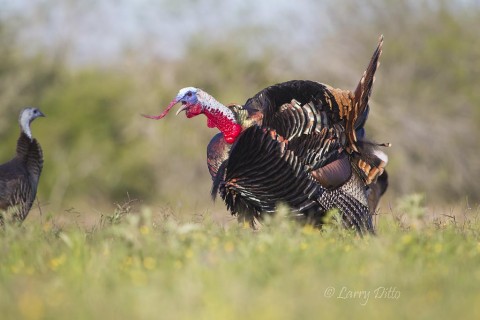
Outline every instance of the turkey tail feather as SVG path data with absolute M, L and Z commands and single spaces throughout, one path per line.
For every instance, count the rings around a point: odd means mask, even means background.
M 382 53 L 383 40 L 383 36 L 381 34 L 378 45 L 365 72 L 360 80 L 354 93 L 353 102 L 353 108 L 351 108 L 347 118 L 346 129 L 348 136 L 349 143 L 353 151 L 358 151 L 355 144 L 357 141 L 356 132 L 364 123 L 368 114 L 368 102 L 372 89 L 373 84 L 375 80 L 375 73 L 380 63 L 379 60 Z

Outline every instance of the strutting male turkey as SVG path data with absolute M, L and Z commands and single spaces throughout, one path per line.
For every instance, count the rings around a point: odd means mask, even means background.
M 320 224 L 326 212 L 334 208 L 339 209 L 345 227 L 354 229 L 361 233 L 374 231 L 371 214 L 375 209 L 380 197 L 385 191 L 388 182 L 386 174 L 382 175 L 388 159 L 380 147 L 388 144 L 379 145 L 366 140 L 364 127 L 369 111 L 368 102 L 382 50 L 383 35 L 367 68 L 354 92 L 338 89 L 314 81 L 294 80 L 267 87 L 241 105 L 223 105 L 203 90 L 193 87 L 183 88 L 160 116 L 143 116 L 153 119 L 162 119 L 177 102 L 183 104 L 176 114 L 185 111 L 187 119 L 203 113 L 207 118 L 207 126 L 221 130 L 210 142 L 207 149 L 207 165 L 213 180 L 212 197 L 219 193 L 231 213 L 248 222 L 252 225 L 265 214 L 273 214 L 280 203 L 290 206 L 293 216 L 302 217 L 315 224 Z
M 30 107 L 24 109 L 20 112 L 19 121 L 21 131 L 17 143 L 15 156 L 9 161 L 0 165 L 0 212 L 4 211 L 8 213 L 8 209 L 12 209 L 12 216 L 13 220 L 20 222 L 26 218 L 30 210 L 36 196 L 37 188 L 40 176 L 43 166 L 43 155 L 41 147 L 37 140 L 32 137 L 30 125 L 33 120 L 44 115 L 39 109 Z M 0 224 L 4 223 L 0 214 Z

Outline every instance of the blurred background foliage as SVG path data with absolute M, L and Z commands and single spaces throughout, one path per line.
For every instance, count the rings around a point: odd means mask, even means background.
M 23 106 L 37 105 L 48 116 L 33 122 L 33 133 L 44 149 L 45 163 L 38 194 L 42 210 L 55 213 L 74 208 L 79 211 L 100 211 L 128 198 L 140 199 L 146 205 L 175 208 L 176 212 L 187 214 L 225 210 L 221 204 L 214 205 L 210 199 L 210 179 L 206 165 L 206 146 L 216 130 L 208 129 L 204 116 L 189 120 L 172 114 L 158 122 L 141 118 L 140 113 L 158 114 L 183 86 L 195 86 L 205 89 L 223 103 L 242 102 L 266 86 L 291 79 L 312 79 L 337 87 L 354 89 L 376 45 L 379 34 L 385 35 L 384 51 L 371 102 L 371 112 L 367 127 L 370 137 L 380 142 L 390 142 L 394 145 L 389 150 L 390 189 L 383 201 L 384 207 L 404 194 L 424 193 L 428 203 L 446 205 L 465 203 L 477 204 L 480 199 L 480 142 L 480 51 L 478 32 L 480 28 L 480 5 L 478 1 L 381 1 L 365 0 L 276 2 L 236 1 L 141 1 L 137 8 L 124 1 L 64 1 L 44 0 L 3 3 L 0 16 L 0 163 L 12 158 L 18 133 L 17 116 Z

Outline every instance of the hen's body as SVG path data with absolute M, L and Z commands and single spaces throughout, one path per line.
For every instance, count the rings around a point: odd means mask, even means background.
M 30 128 L 30 122 L 37 117 L 44 115 L 38 109 L 28 108 L 23 110 L 20 118 L 21 132 L 17 144 L 16 153 L 13 159 L 5 163 L 0 165 L 0 209 L 5 211 L 11 207 L 13 210 L 13 219 L 19 221 L 24 221 L 29 212 L 36 196 L 37 188 L 40 176 L 43 166 L 43 154 L 40 145 L 37 140 L 31 137 Z M 34 114 L 36 109 L 39 114 Z M 22 124 L 22 113 L 24 115 Z M 29 111 L 31 114 L 24 114 Z

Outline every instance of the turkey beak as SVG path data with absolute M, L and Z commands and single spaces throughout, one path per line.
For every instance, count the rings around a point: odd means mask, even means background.
M 188 108 L 187 104 L 182 104 L 182 107 L 178 109 L 178 111 L 176 112 L 176 116 L 177 115 L 183 111 L 184 111 Z
M 43 114 L 40 110 L 39 112 L 39 116 L 42 117 L 46 117 L 45 114 Z
M 172 107 L 176 105 L 178 102 L 177 98 L 176 100 L 175 98 L 168 106 L 160 115 L 156 116 L 154 116 L 142 114 L 143 117 L 156 120 L 163 119 L 161 118 L 165 117 Z

